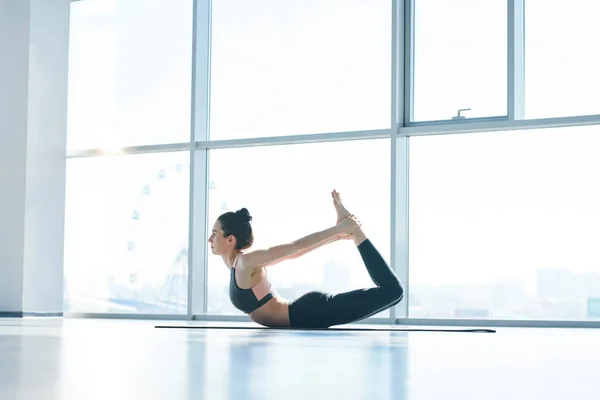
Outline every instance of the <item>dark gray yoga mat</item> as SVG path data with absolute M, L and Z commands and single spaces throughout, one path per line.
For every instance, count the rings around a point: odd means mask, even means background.
M 298 329 L 296 328 L 273 328 L 246 326 L 211 325 L 210 325 L 158 325 L 154 328 L 165 329 L 210 329 L 233 330 L 276 330 L 303 331 L 371 331 L 392 332 L 396 331 L 405 332 L 437 332 L 468 333 L 496 333 L 494 329 L 478 328 L 455 329 L 447 328 L 416 328 L 394 327 L 386 327 L 382 328 L 374 327 L 334 327 L 325 329 L 311 328 Z

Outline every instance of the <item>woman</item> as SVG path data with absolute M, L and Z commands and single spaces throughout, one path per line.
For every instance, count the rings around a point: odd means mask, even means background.
M 247 209 L 243 208 L 235 212 L 227 212 L 220 216 L 215 223 L 209 241 L 213 254 L 221 256 L 225 264 L 230 270 L 230 281 L 229 294 L 233 305 L 250 316 L 253 321 L 267 327 L 324 328 L 353 322 L 369 317 L 398 303 L 403 298 L 403 288 L 398 278 L 363 232 L 357 219 L 346 210 L 342 203 L 339 193 L 335 190 L 331 193 L 337 216 L 337 222 L 335 226 L 312 234 L 290 243 L 278 245 L 264 250 L 246 251 L 253 244 L 254 238 L 250 223 L 252 219 Z M 376 287 L 361 289 L 335 294 L 316 291 L 309 292 L 290 302 L 283 299 L 274 293 L 268 280 L 266 268 L 286 260 L 299 257 L 325 244 L 341 239 L 349 239 L 353 240 Z

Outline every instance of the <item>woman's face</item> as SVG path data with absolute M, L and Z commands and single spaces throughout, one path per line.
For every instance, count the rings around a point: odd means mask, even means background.
M 221 255 L 226 254 L 232 249 L 235 244 L 234 236 L 225 237 L 223 232 L 221 228 L 221 224 L 218 219 L 214 224 L 211 234 L 208 240 L 211 248 L 212 253 L 216 255 Z

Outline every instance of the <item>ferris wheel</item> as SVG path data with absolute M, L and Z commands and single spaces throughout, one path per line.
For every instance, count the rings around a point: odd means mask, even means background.
M 121 297 L 127 297 L 127 303 L 138 311 L 149 310 L 168 313 L 184 313 L 187 309 L 188 291 L 187 274 L 188 270 L 189 208 L 190 169 L 188 164 L 177 163 L 157 170 L 144 185 L 136 196 L 128 228 L 128 237 L 126 245 L 126 263 L 118 281 L 126 287 Z M 226 209 L 227 205 L 217 184 L 213 181 L 209 182 L 210 214 L 216 209 Z

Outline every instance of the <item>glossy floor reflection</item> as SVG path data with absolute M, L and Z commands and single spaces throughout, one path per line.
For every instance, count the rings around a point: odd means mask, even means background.
M 499 329 L 497 334 L 374 332 L 316 332 L 217 330 L 154 330 L 154 321 L 134 321 L 59 319 L 0 319 L 0 399 L 31 399 L 40 400 L 63 399 L 91 400 L 96 399 L 261 399 L 478 399 L 577 399 L 598 399 L 600 360 L 599 332 L 595 330 L 541 329 Z

